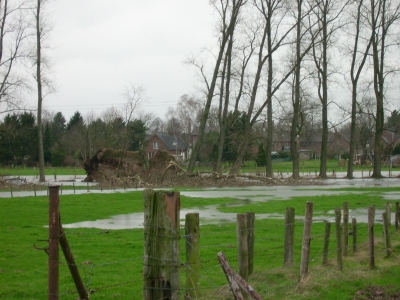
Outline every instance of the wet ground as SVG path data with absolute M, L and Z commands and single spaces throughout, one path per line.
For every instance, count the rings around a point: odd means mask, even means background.
M 346 187 L 383 187 L 400 186 L 400 181 L 397 177 L 390 179 L 356 179 L 351 181 L 342 179 L 328 179 L 323 186 L 272 186 L 263 187 L 259 186 L 234 188 L 216 188 L 191 191 L 181 191 L 181 195 L 189 197 L 204 198 L 220 198 L 227 197 L 241 200 L 245 203 L 260 201 L 264 201 L 281 199 L 283 201 L 299 195 L 306 196 L 333 195 L 334 194 L 348 194 L 348 191 L 341 191 L 337 188 Z M 143 228 L 143 213 L 134 213 L 115 216 L 109 219 L 83 222 L 65 225 L 64 228 L 79 228 L 86 227 L 104 229 L 120 229 Z M 197 212 L 200 214 L 201 224 L 218 224 L 226 222 L 235 222 L 236 218 L 236 214 L 219 212 L 215 205 L 198 208 L 187 209 L 182 209 L 180 213 L 182 226 L 186 214 Z M 367 223 L 367 209 L 358 209 L 356 210 L 350 210 L 350 218 L 355 217 L 359 223 Z M 400 192 L 386 192 L 381 196 L 389 201 L 400 199 Z M 274 218 L 283 219 L 284 216 L 279 214 L 257 214 L 256 219 Z M 323 216 L 318 218 L 334 222 L 334 212 L 328 212 L 329 216 Z M 384 212 L 377 209 L 376 213 L 377 219 Z M 391 217 L 394 221 L 394 212 Z
M 400 186 L 400 179 L 395 177 L 382 179 L 358 178 L 351 180 L 340 178 L 346 174 L 337 173 L 337 178 L 324 180 L 310 180 L 310 185 L 294 186 L 252 186 L 236 188 L 234 187 L 212 188 L 205 188 L 200 190 L 190 191 L 181 191 L 181 195 L 189 197 L 206 198 L 220 198 L 227 197 L 241 200 L 245 203 L 251 202 L 274 200 L 280 199 L 283 201 L 299 195 L 304 196 L 310 196 L 327 195 L 349 193 L 344 191 L 339 191 L 338 188 L 351 187 L 359 188 L 366 187 L 393 187 Z M 133 213 L 114 216 L 108 219 L 89 221 L 62 225 L 66 228 L 81 228 L 118 229 L 143 228 L 143 213 Z M 107 193 L 137 191 L 143 189 L 120 189 L 114 190 L 110 189 L 100 191 L 97 186 L 94 190 L 95 183 L 89 183 L 83 182 L 84 176 L 57 176 L 57 178 L 52 177 L 46 178 L 48 185 L 73 186 L 86 186 L 88 189 L 80 190 L 63 190 L 61 194 Z M 180 214 L 182 223 L 187 213 L 199 212 L 202 224 L 230 222 L 235 222 L 236 218 L 236 213 L 225 213 L 219 212 L 215 206 L 205 206 L 207 207 L 195 208 L 188 210 L 181 210 Z M 350 217 L 356 217 L 358 222 L 367 222 L 367 214 L 366 209 L 350 210 Z M 381 196 L 388 201 L 400 199 L 400 192 L 386 192 Z M 13 191 L 13 197 L 33 196 L 35 191 Z M 271 218 L 283 218 L 283 215 L 275 214 L 257 214 L 256 219 Z M 11 197 L 11 192 L 0 192 L 0 197 L 7 198 Z M 36 191 L 36 195 L 47 195 L 46 189 L 40 191 Z M 35 181 L 36 178 L 27 176 L 26 181 Z M 379 216 L 382 212 L 377 210 L 375 215 Z M 24 179 L 14 179 L 17 180 L 26 180 Z

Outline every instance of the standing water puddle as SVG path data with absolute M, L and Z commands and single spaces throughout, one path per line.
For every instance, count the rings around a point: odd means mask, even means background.
M 265 187 L 257 186 L 253 187 L 206 189 L 198 191 L 183 191 L 179 194 L 189 197 L 204 198 L 221 198 L 226 197 L 238 199 L 243 201 L 243 203 L 248 203 L 249 199 L 253 202 L 261 201 L 278 200 L 284 201 L 296 196 L 315 196 L 326 195 L 349 194 L 349 192 L 337 190 L 338 188 L 349 187 L 354 187 L 358 188 L 374 186 L 382 187 L 399 186 L 399 179 L 382 179 L 342 180 L 330 180 L 329 185 L 317 186 L 269 186 Z M 84 227 L 88 228 L 111 229 L 122 229 L 143 228 L 144 217 L 142 213 L 133 213 L 114 216 L 108 219 L 81 222 L 63 225 L 66 228 L 80 228 Z M 236 213 L 224 213 L 217 210 L 217 206 L 213 205 L 199 208 L 185 209 L 180 210 L 181 224 L 184 225 L 184 216 L 188 213 L 200 213 L 201 224 L 219 224 L 227 222 L 236 222 Z M 350 210 L 350 214 L 349 218 L 355 217 L 359 223 L 367 223 L 367 208 L 364 209 Z M 400 192 L 389 192 L 381 194 L 385 200 L 395 200 L 400 198 Z M 275 213 L 273 214 L 256 214 L 256 219 L 276 218 L 283 219 L 284 215 Z M 314 220 L 328 220 L 334 223 L 334 211 L 329 211 L 326 216 L 315 216 Z M 381 217 L 382 211 L 376 210 L 376 216 L 377 222 Z M 234 205 L 240 205 L 237 201 Z M 392 217 L 394 220 L 394 213 Z

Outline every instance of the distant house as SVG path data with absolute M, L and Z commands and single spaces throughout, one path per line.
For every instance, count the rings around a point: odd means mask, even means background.
M 149 139 L 146 148 L 146 158 L 150 159 L 159 151 L 167 151 L 171 155 L 172 155 L 180 162 L 187 158 L 187 152 L 188 148 L 186 144 L 180 137 L 171 135 L 164 133 L 154 133 Z

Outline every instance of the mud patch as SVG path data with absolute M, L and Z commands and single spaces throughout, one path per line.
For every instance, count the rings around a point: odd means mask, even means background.
M 357 300 L 367 299 L 386 300 L 400 300 L 400 290 L 393 292 L 393 287 L 389 287 L 375 286 L 369 285 L 366 289 L 357 291 L 356 296 L 352 299 Z

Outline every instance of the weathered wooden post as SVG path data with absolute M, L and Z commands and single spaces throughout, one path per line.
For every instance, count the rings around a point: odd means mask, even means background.
M 353 244 L 352 246 L 353 252 L 354 254 L 357 250 L 357 222 L 356 218 L 352 218 L 352 229 Z
M 55 186 L 49 186 L 49 246 L 48 269 L 48 300 L 54 300 L 59 298 L 58 292 L 59 286 L 59 232 L 60 228 L 59 215 L 59 185 Z
M 348 202 L 344 202 L 343 215 L 343 256 L 347 256 L 348 250 L 348 246 L 349 220 L 349 204 Z
M 324 242 L 323 255 L 322 264 L 325 265 L 328 263 L 329 244 L 331 228 L 331 223 L 328 221 L 326 221 L 325 225 L 325 229 Z
M 374 224 L 375 212 L 375 208 L 374 206 L 370 206 L 368 209 L 368 234 L 369 254 L 369 265 L 371 269 L 375 267 L 374 254 Z
M 69 268 L 70 272 L 72 276 L 79 295 L 79 299 L 82 300 L 89 300 L 89 297 L 81 278 L 71 250 L 64 231 L 61 224 L 61 220 L 59 226 L 60 237 L 59 241 Z
M 294 239 L 295 217 L 295 212 L 294 208 L 286 208 L 285 221 L 285 226 L 284 247 L 284 266 L 291 266 L 293 262 L 294 244 Z
M 187 213 L 185 221 L 186 255 L 186 288 L 185 299 L 189 300 L 192 299 L 196 299 L 199 297 L 200 285 L 200 236 L 199 217 L 199 213 Z
M 237 214 L 237 232 L 238 254 L 238 268 L 239 268 L 238 272 L 241 277 L 246 280 L 247 280 L 249 272 L 248 253 L 247 230 L 247 224 L 245 216 L 245 214 Z
M 306 204 L 306 208 L 304 224 L 304 228 L 302 246 L 301 262 L 300 269 L 300 281 L 302 281 L 307 276 L 308 272 L 308 266 L 310 249 L 311 237 L 312 220 L 313 208 L 313 202 L 307 202 Z
M 254 265 L 254 254 L 255 250 L 254 246 L 255 234 L 254 225 L 255 227 L 255 213 L 253 212 L 247 212 L 246 214 L 245 212 L 245 217 L 247 225 L 247 234 L 248 254 L 248 273 L 249 275 L 253 273 Z
M 386 203 L 386 207 L 387 219 L 389 228 L 390 230 L 391 222 L 391 217 L 392 203 L 388 202 Z
M 397 230 L 399 226 L 399 216 L 400 212 L 399 207 L 399 202 L 396 202 L 395 217 L 395 229 Z
M 386 257 L 389 257 L 391 253 L 392 249 L 391 251 L 390 231 L 390 224 L 389 217 L 387 213 L 388 212 L 384 212 L 383 214 L 382 212 L 383 226 L 384 238 L 385 242 L 386 252 Z
M 143 191 L 144 205 L 144 235 L 145 239 L 144 246 L 144 300 L 166 299 L 175 300 L 179 299 L 179 269 L 180 263 L 179 258 L 180 222 L 180 194 L 177 192 L 171 192 L 147 190 Z
M 342 255 L 343 251 L 342 246 L 342 237 L 341 218 L 341 209 L 336 207 L 335 212 L 336 234 L 337 255 L 337 259 L 338 269 L 341 270 L 343 269 Z

